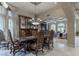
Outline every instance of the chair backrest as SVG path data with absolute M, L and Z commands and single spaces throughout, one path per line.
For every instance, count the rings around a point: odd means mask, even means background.
M 32 35 L 36 36 L 37 33 L 38 32 L 33 30 L 32 33 Z
M 47 31 L 46 35 L 47 33 L 48 36 L 47 37 L 49 41 L 53 40 L 54 35 L 54 31 L 52 29 L 51 31 Z
M 52 41 L 54 36 L 54 31 L 52 29 L 50 32 L 50 37 Z
M 37 45 L 36 44 L 37 48 L 41 48 L 43 46 L 44 40 L 44 33 L 45 32 L 41 31 L 39 32 L 38 32 L 36 36 L 37 38 L 37 43 L 36 41 Z
M 4 33 L 1 29 L 0 32 L 0 42 L 5 41 L 6 41 L 5 38 Z

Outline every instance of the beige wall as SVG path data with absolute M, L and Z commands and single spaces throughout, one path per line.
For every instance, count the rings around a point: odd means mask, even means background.
M 15 13 L 13 18 L 14 26 L 14 30 L 12 31 L 16 32 L 14 34 L 14 39 L 18 37 L 19 37 L 19 20 L 18 15 L 29 16 L 29 17 L 33 17 L 34 15 L 22 10 L 15 8 L 11 6 L 10 6 L 13 12 Z
M 76 31 L 78 31 L 79 33 L 79 19 L 77 19 L 76 22 Z
M 12 7 L 12 10 L 16 13 L 15 20 L 15 29 L 16 33 L 15 31 L 15 37 L 18 37 L 19 35 L 19 22 L 18 15 L 21 15 L 33 17 L 34 15 L 25 11 L 17 9 Z M 39 14 L 38 16 L 42 18 L 43 19 L 49 14 L 53 16 L 51 17 L 55 16 L 58 17 L 65 16 L 63 11 L 61 7 L 57 7 L 57 8 L 49 10 L 46 12 Z M 77 31 L 79 31 L 79 26 L 78 28 L 79 22 L 79 20 L 77 20 Z

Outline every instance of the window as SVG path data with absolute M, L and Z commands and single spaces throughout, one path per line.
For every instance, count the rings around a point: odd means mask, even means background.
M 11 17 L 12 17 L 12 12 L 10 11 L 8 11 L 8 16 Z
M 6 11 L 8 11 L 2 6 L 0 6 L 0 15 L 6 15 Z
M 0 15 L 1 13 L 2 9 L 1 11 L 1 5 L 0 8 Z
M 13 23 L 11 18 L 9 18 L 9 28 L 12 33 L 13 30 Z
M 7 9 L 2 6 L 0 6 L 0 29 L 4 31 L 4 34 L 8 34 L 7 31 L 9 28 L 12 34 L 12 38 L 13 36 L 13 18 L 12 20 L 13 16 L 12 18 L 12 12 L 11 11 L 7 11 L 9 10 Z M 5 35 L 5 39 L 7 39 L 7 35 Z M 8 18 L 9 19 L 6 18 L 7 16 Z
M 58 31 L 63 33 L 65 29 L 65 24 L 63 23 L 59 23 L 58 26 Z
M 0 30 L 3 30 L 3 18 L 0 14 Z
M 54 24 L 51 25 L 51 30 L 57 31 L 56 30 L 56 25 Z
M 5 21 L 6 9 L 2 6 L 0 6 L 0 29 L 4 31 L 4 21 Z
M 13 24 L 12 13 L 11 11 L 8 11 L 8 15 L 9 19 L 8 24 L 9 29 L 11 32 L 13 38 Z

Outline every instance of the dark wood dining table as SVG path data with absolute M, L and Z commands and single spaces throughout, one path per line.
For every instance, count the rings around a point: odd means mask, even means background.
M 37 37 L 33 36 L 30 36 L 26 37 L 21 37 L 19 41 L 21 42 L 24 41 L 33 40 Z
M 19 41 L 21 42 L 24 41 L 32 40 L 36 39 L 36 36 L 30 36 L 26 37 L 21 37 Z M 49 35 L 44 35 L 44 38 L 47 38 L 48 36 Z
M 29 42 L 34 42 L 32 41 L 38 38 L 35 36 L 29 36 L 27 37 L 20 37 L 20 40 L 18 37 L 18 41 L 19 41 L 23 44 L 25 49 L 28 50 L 29 50 L 28 46 L 28 42 L 31 43 Z M 47 38 L 48 36 L 49 35 L 44 35 L 44 38 Z

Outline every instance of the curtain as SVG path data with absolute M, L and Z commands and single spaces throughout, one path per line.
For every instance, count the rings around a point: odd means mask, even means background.
M 0 29 L 4 31 L 4 22 L 6 14 L 6 9 L 2 6 L 0 6 Z
M 14 32 L 12 31 L 14 30 L 13 27 L 14 22 L 13 19 L 12 12 L 10 11 L 8 11 L 8 28 L 11 32 L 13 38 L 13 36 Z
M 11 18 L 9 18 L 9 21 L 8 26 L 11 32 L 13 38 L 13 22 Z
M 0 30 L 4 31 L 4 25 L 2 24 L 4 24 L 3 20 L 5 19 L 0 15 Z
M 4 31 L 6 41 L 7 39 L 8 41 L 8 30 L 9 28 L 12 34 L 12 37 L 14 37 L 14 25 L 15 27 L 14 20 L 15 20 L 14 17 L 15 13 L 13 13 L 13 11 L 8 10 L 2 6 L 0 6 L 0 29 Z

